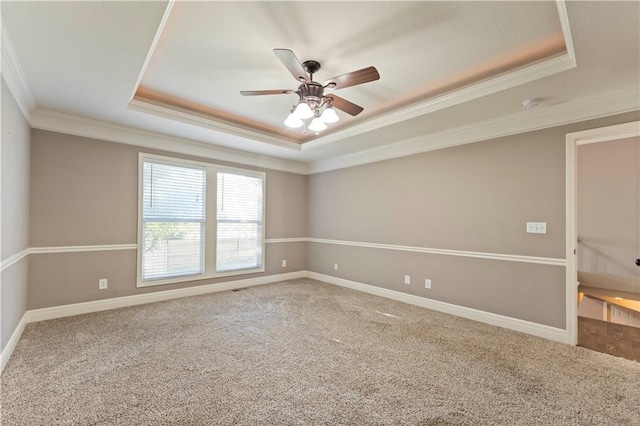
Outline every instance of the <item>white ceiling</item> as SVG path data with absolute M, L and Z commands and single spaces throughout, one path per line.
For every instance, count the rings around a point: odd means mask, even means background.
M 363 152 L 388 150 L 405 142 L 423 141 L 422 148 L 458 131 L 493 123 L 506 123 L 523 131 L 537 119 L 538 125 L 560 123 L 638 108 L 640 73 L 640 2 L 293 2 L 36 2 L 2 2 L 3 58 L 11 56 L 35 101 L 30 110 L 32 126 L 53 129 L 80 117 L 84 123 L 108 123 L 186 140 L 299 162 L 320 163 Z M 364 107 L 364 112 L 355 118 L 342 113 L 338 125 L 300 145 L 297 132 L 285 128 L 282 123 L 296 99 L 294 95 L 240 97 L 239 90 L 294 89 L 297 83 L 271 50 L 275 48 L 291 48 L 300 60 L 315 59 L 323 65 L 316 78 L 320 80 L 372 65 L 380 71 L 380 80 L 344 89 L 335 93 Z M 242 125 L 168 106 L 130 102 L 139 86 L 190 102 L 239 116 L 246 122 Z M 543 100 L 535 110 L 522 111 L 521 100 L 540 96 Z M 261 126 L 277 129 L 280 135 L 257 129 Z

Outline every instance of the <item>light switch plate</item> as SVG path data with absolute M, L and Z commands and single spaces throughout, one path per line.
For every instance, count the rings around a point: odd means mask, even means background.
M 547 223 L 545 222 L 527 222 L 526 231 L 528 233 L 535 233 L 546 234 L 546 227 Z

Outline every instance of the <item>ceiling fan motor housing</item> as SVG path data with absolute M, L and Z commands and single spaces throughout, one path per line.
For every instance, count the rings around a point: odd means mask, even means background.
M 317 108 L 321 106 L 323 101 L 323 93 L 324 87 L 320 84 L 316 82 L 310 82 L 299 85 L 298 90 L 299 96 L 303 99 L 308 103 L 312 110 Z

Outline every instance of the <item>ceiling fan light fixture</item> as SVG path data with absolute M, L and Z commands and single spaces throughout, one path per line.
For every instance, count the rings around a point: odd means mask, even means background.
M 285 126 L 286 126 L 290 128 L 298 128 L 304 125 L 303 121 L 299 118 L 293 113 L 291 113 L 284 122 Z
M 284 94 L 296 94 L 298 98 L 298 103 L 292 107 L 291 113 L 284 122 L 288 128 L 299 128 L 304 126 L 304 133 L 308 129 L 318 134 L 318 132 L 327 129 L 327 123 L 334 123 L 340 120 L 334 108 L 354 117 L 363 111 L 362 107 L 336 95 L 324 96 L 324 89 L 331 89 L 337 90 L 378 80 L 380 76 L 376 68 L 372 66 L 333 77 L 321 83 L 314 80 L 314 74 L 321 69 L 320 63 L 314 60 L 308 60 L 301 63 L 291 49 L 273 49 L 273 52 L 296 80 L 300 83 L 297 90 L 285 89 L 240 91 L 243 96 L 275 95 Z M 307 119 L 312 121 L 307 128 Z
M 297 105 L 293 113 L 298 119 L 306 119 L 310 118 L 314 116 L 313 112 L 309 106 L 305 101 L 300 101 Z
M 309 130 L 316 131 L 320 131 L 324 130 L 328 127 L 327 126 L 322 120 L 320 117 L 315 117 L 309 126 Z
M 339 117 L 336 113 L 333 108 L 329 107 L 327 107 L 323 112 L 320 118 L 324 123 L 334 123 L 338 121 L 339 121 Z

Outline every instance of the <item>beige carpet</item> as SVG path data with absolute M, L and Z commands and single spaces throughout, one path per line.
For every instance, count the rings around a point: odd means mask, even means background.
M 1 379 L 2 425 L 111 425 L 305 424 L 548 425 L 640 425 L 640 363 L 549 341 L 310 280 L 305 279 L 43 322 L 28 325 Z

